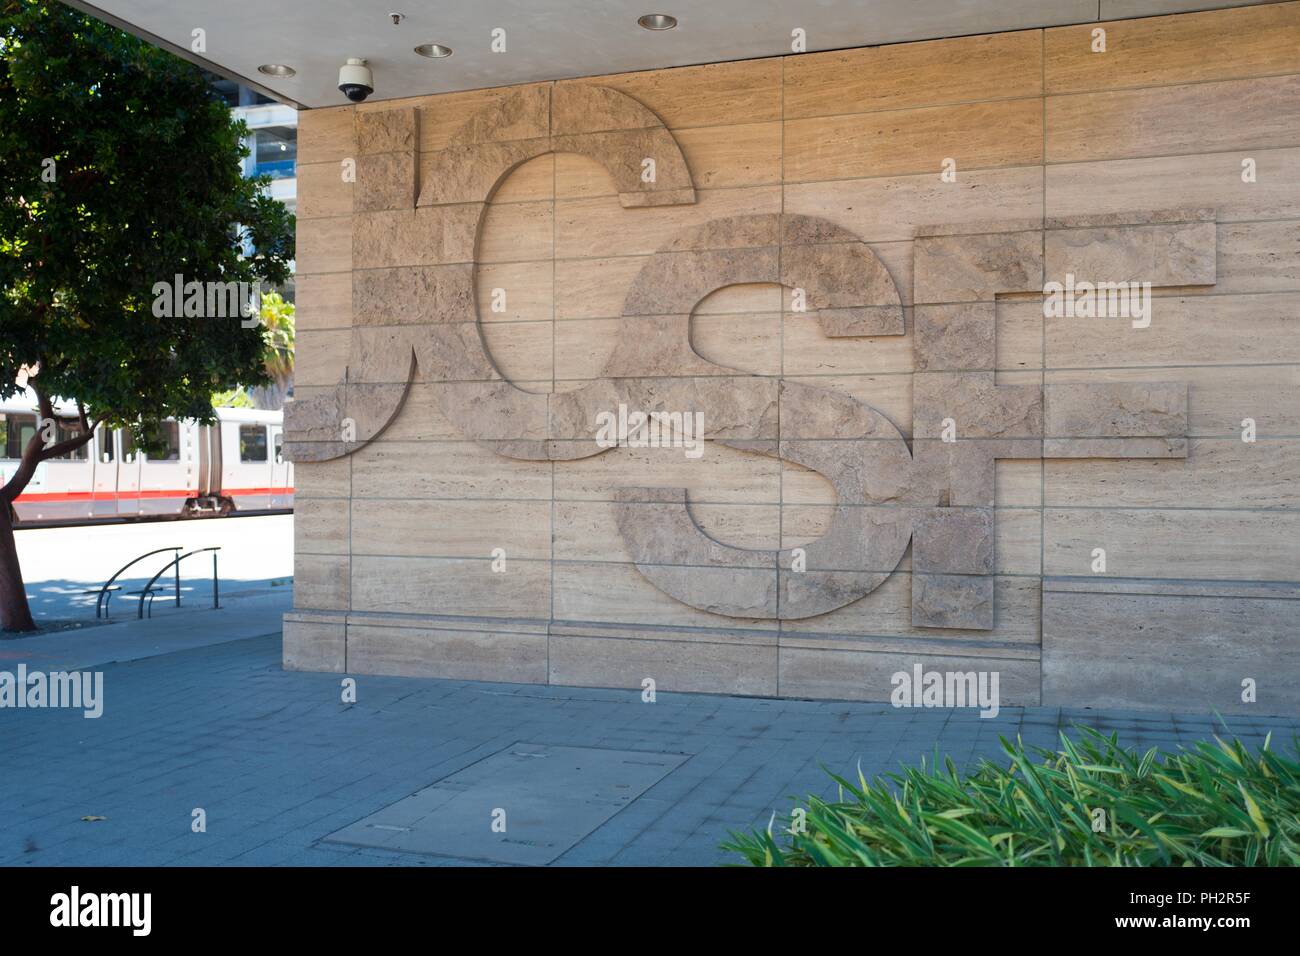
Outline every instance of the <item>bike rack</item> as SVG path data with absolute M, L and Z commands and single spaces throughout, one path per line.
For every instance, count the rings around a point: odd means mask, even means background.
M 147 557 L 167 551 L 178 553 L 182 550 L 179 546 L 156 549 L 141 555 L 122 567 L 110 578 L 98 592 L 96 602 L 96 619 L 100 618 L 102 609 L 104 616 L 107 617 L 108 611 L 108 603 L 105 598 L 109 588 L 120 575 L 135 564 Z M 176 601 L 178 606 L 180 602 L 179 577 L 179 566 L 176 567 L 175 588 Z M 112 601 L 110 593 L 107 601 Z M 164 570 L 171 565 L 165 565 Z M 155 580 L 159 576 L 155 574 Z
M 137 618 L 142 620 L 144 616 L 145 600 L 149 595 L 155 581 L 170 567 L 175 567 L 177 587 L 176 594 L 176 604 L 180 606 L 179 581 L 179 564 L 183 559 L 192 555 L 209 551 L 213 552 L 213 609 L 219 608 L 219 596 L 217 552 L 222 549 L 218 546 L 198 549 L 179 556 L 156 573 L 145 586 L 141 593 L 138 608 Z M 150 618 L 152 615 L 152 602 L 150 602 Z

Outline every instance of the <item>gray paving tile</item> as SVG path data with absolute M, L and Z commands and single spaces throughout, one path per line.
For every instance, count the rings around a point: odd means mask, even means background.
M 470 860 L 330 844 L 324 838 L 441 781 L 448 782 L 515 743 L 677 754 L 681 763 L 555 854 L 554 865 L 712 865 L 724 859 L 717 847 L 729 831 L 764 826 L 774 810 L 781 814 L 809 792 L 833 797 L 835 788 L 822 768 L 856 778 L 858 765 L 869 778 L 941 753 L 967 768 L 983 757 L 1001 761 L 1000 736 L 1050 748 L 1077 724 L 1117 730 L 1126 747 L 1173 749 L 1219 733 L 1257 746 L 1271 730 L 1275 747 L 1289 747 L 1299 720 L 1045 708 L 1006 708 L 993 720 L 970 713 L 893 709 L 879 704 L 746 698 L 661 693 L 652 707 L 628 692 L 364 676 L 357 705 L 340 705 L 338 675 L 284 673 L 277 635 L 199 647 L 104 667 L 107 692 L 105 716 L 93 721 L 60 711 L 0 711 L 0 754 L 7 782 L 0 796 L 0 865 L 323 865 L 327 866 L 476 865 Z M 207 810 L 208 833 L 190 833 L 191 810 Z M 92 824 L 80 821 L 88 813 L 109 818 Z

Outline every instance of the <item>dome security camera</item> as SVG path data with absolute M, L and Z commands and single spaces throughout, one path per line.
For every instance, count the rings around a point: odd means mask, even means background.
M 372 70 L 366 65 L 366 59 L 349 57 L 340 69 L 338 88 L 350 101 L 359 103 L 364 101 L 374 91 Z

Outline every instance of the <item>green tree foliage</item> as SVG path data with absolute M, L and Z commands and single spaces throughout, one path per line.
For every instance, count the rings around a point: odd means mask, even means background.
M 263 366 L 272 388 L 276 389 L 281 400 L 292 384 L 294 364 L 295 326 L 295 305 L 285 300 L 279 292 L 271 292 L 262 297 L 260 312 L 264 341 Z M 212 402 L 213 407 L 257 408 L 249 388 L 241 386 L 213 393 Z
M 288 388 L 292 381 L 294 368 L 295 327 L 295 307 L 293 303 L 285 301 L 279 293 L 272 292 L 263 297 L 260 312 L 265 339 L 264 367 L 268 377 L 283 390 Z

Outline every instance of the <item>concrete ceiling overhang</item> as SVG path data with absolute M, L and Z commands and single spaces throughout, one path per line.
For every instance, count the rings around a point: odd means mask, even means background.
M 283 102 L 308 109 L 347 104 L 337 87 L 338 69 L 348 57 L 365 57 L 375 74 L 373 101 L 546 80 L 790 54 L 793 30 L 804 30 L 808 52 L 1081 23 L 1253 4 L 1267 0 L 880 0 L 463 0 L 435 3 L 422 0 L 78 0 L 64 1 L 230 78 L 240 80 Z M 638 26 L 638 16 L 662 12 L 679 18 L 675 29 L 653 33 Z M 451 57 L 433 60 L 413 53 L 414 46 L 434 42 L 453 48 Z M 271 63 L 290 65 L 297 75 L 286 79 L 261 75 L 258 66 Z M 505 30 L 505 53 L 492 50 L 493 30 Z M 202 30 L 202 50 L 195 50 L 195 30 Z M 401 23 L 393 24 L 390 14 L 403 13 Z

